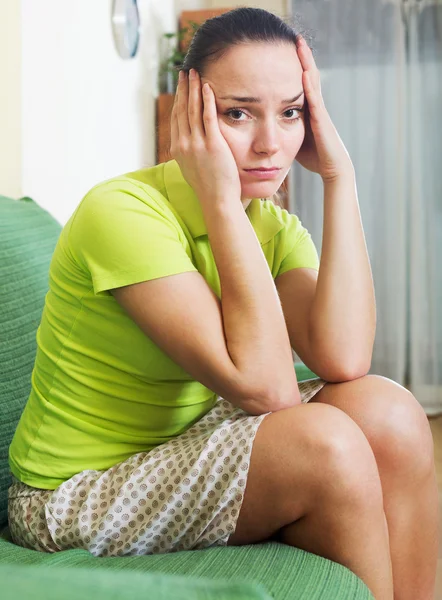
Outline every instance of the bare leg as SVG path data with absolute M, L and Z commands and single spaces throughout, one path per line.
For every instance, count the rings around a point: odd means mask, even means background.
M 389 530 L 394 583 L 394 600 L 434 600 L 434 595 L 438 555 L 439 531 L 439 518 L 438 493 L 435 470 L 421 480 L 395 481 L 394 477 L 382 478 L 384 494 L 384 504 Z
M 388 525 L 393 575 L 395 600 L 433 600 L 437 569 L 439 534 L 439 519 L 438 492 L 434 460 L 434 445 L 427 417 L 418 402 L 405 388 L 387 378 L 372 375 L 340 384 L 328 384 L 310 401 L 329 404 L 342 410 L 358 424 L 372 447 L 377 463 L 383 491 L 384 509 Z
M 276 534 L 275 539 L 282 542 L 314 553 L 344 565 L 362 579 L 377 600 L 393 600 L 393 585 L 387 522 L 381 503 L 368 512 L 363 510 L 359 511 L 347 506 L 338 507 L 331 503 L 322 505 L 321 509 L 312 512 L 299 520 L 284 527 Z M 344 513 L 347 513 L 346 519 L 342 518 Z
M 240 545 L 278 536 L 285 543 L 330 559 L 347 567 L 365 582 L 377 600 L 393 600 L 393 585 L 388 530 L 383 507 L 382 489 L 375 458 L 366 438 L 352 420 L 341 411 L 330 407 L 307 404 L 270 414 L 265 418 L 258 431 L 254 442 L 246 490 L 236 530 L 229 540 L 227 545 Z

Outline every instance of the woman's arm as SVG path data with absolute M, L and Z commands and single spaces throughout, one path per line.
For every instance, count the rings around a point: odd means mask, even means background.
M 331 180 L 324 180 L 324 216 L 322 250 L 316 290 L 310 314 L 310 340 L 313 348 L 322 356 L 327 356 L 339 365 L 339 369 L 349 377 L 356 378 L 365 375 L 370 369 L 376 326 L 376 314 L 375 295 L 372 274 L 360 214 L 355 176 L 354 172 L 348 171 Z
M 316 353 L 329 364 L 335 365 L 336 372 L 346 378 L 356 378 L 367 373 L 370 367 L 375 334 L 376 316 L 374 287 L 358 204 L 355 171 L 349 155 L 326 109 L 321 90 L 320 75 L 309 46 L 302 37 L 298 36 L 297 49 L 303 68 L 303 84 L 306 95 L 305 139 L 295 159 L 305 168 L 320 175 L 324 184 L 324 214 L 322 251 L 317 283 L 309 315 L 308 337 L 311 353 Z

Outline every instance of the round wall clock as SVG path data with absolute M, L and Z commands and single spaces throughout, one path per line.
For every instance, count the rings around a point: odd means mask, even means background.
M 132 58 L 136 55 L 138 47 L 140 35 L 140 21 L 137 0 L 113 0 L 112 7 L 112 28 L 115 45 L 119 55 L 124 59 Z

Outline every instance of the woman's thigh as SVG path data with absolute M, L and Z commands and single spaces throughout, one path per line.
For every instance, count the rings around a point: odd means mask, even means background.
M 271 538 L 280 528 L 304 516 L 319 501 L 332 501 L 334 496 L 338 502 L 344 495 L 364 502 L 375 494 L 382 499 L 382 492 L 374 454 L 364 434 L 353 420 L 339 409 L 325 404 L 300 404 L 293 407 L 268 414 L 259 426 L 253 445 L 244 497 L 234 533 L 230 535 L 227 545 L 236 545 L 253 543 Z

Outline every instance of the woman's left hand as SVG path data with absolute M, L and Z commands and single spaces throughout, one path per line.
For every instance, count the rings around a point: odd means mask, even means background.
M 354 168 L 350 157 L 326 109 L 321 91 L 320 74 L 313 57 L 312 51 L 302 36 L 297 35 L 297 51 L 303 70 L 302 79 L 305 96 L 304 112 L 305 134 L 304 142 L 295 158 L 302 166 L 311 171 L 319 174 L 324 181 L 331 181 L 342 175 L 354 172 Z

